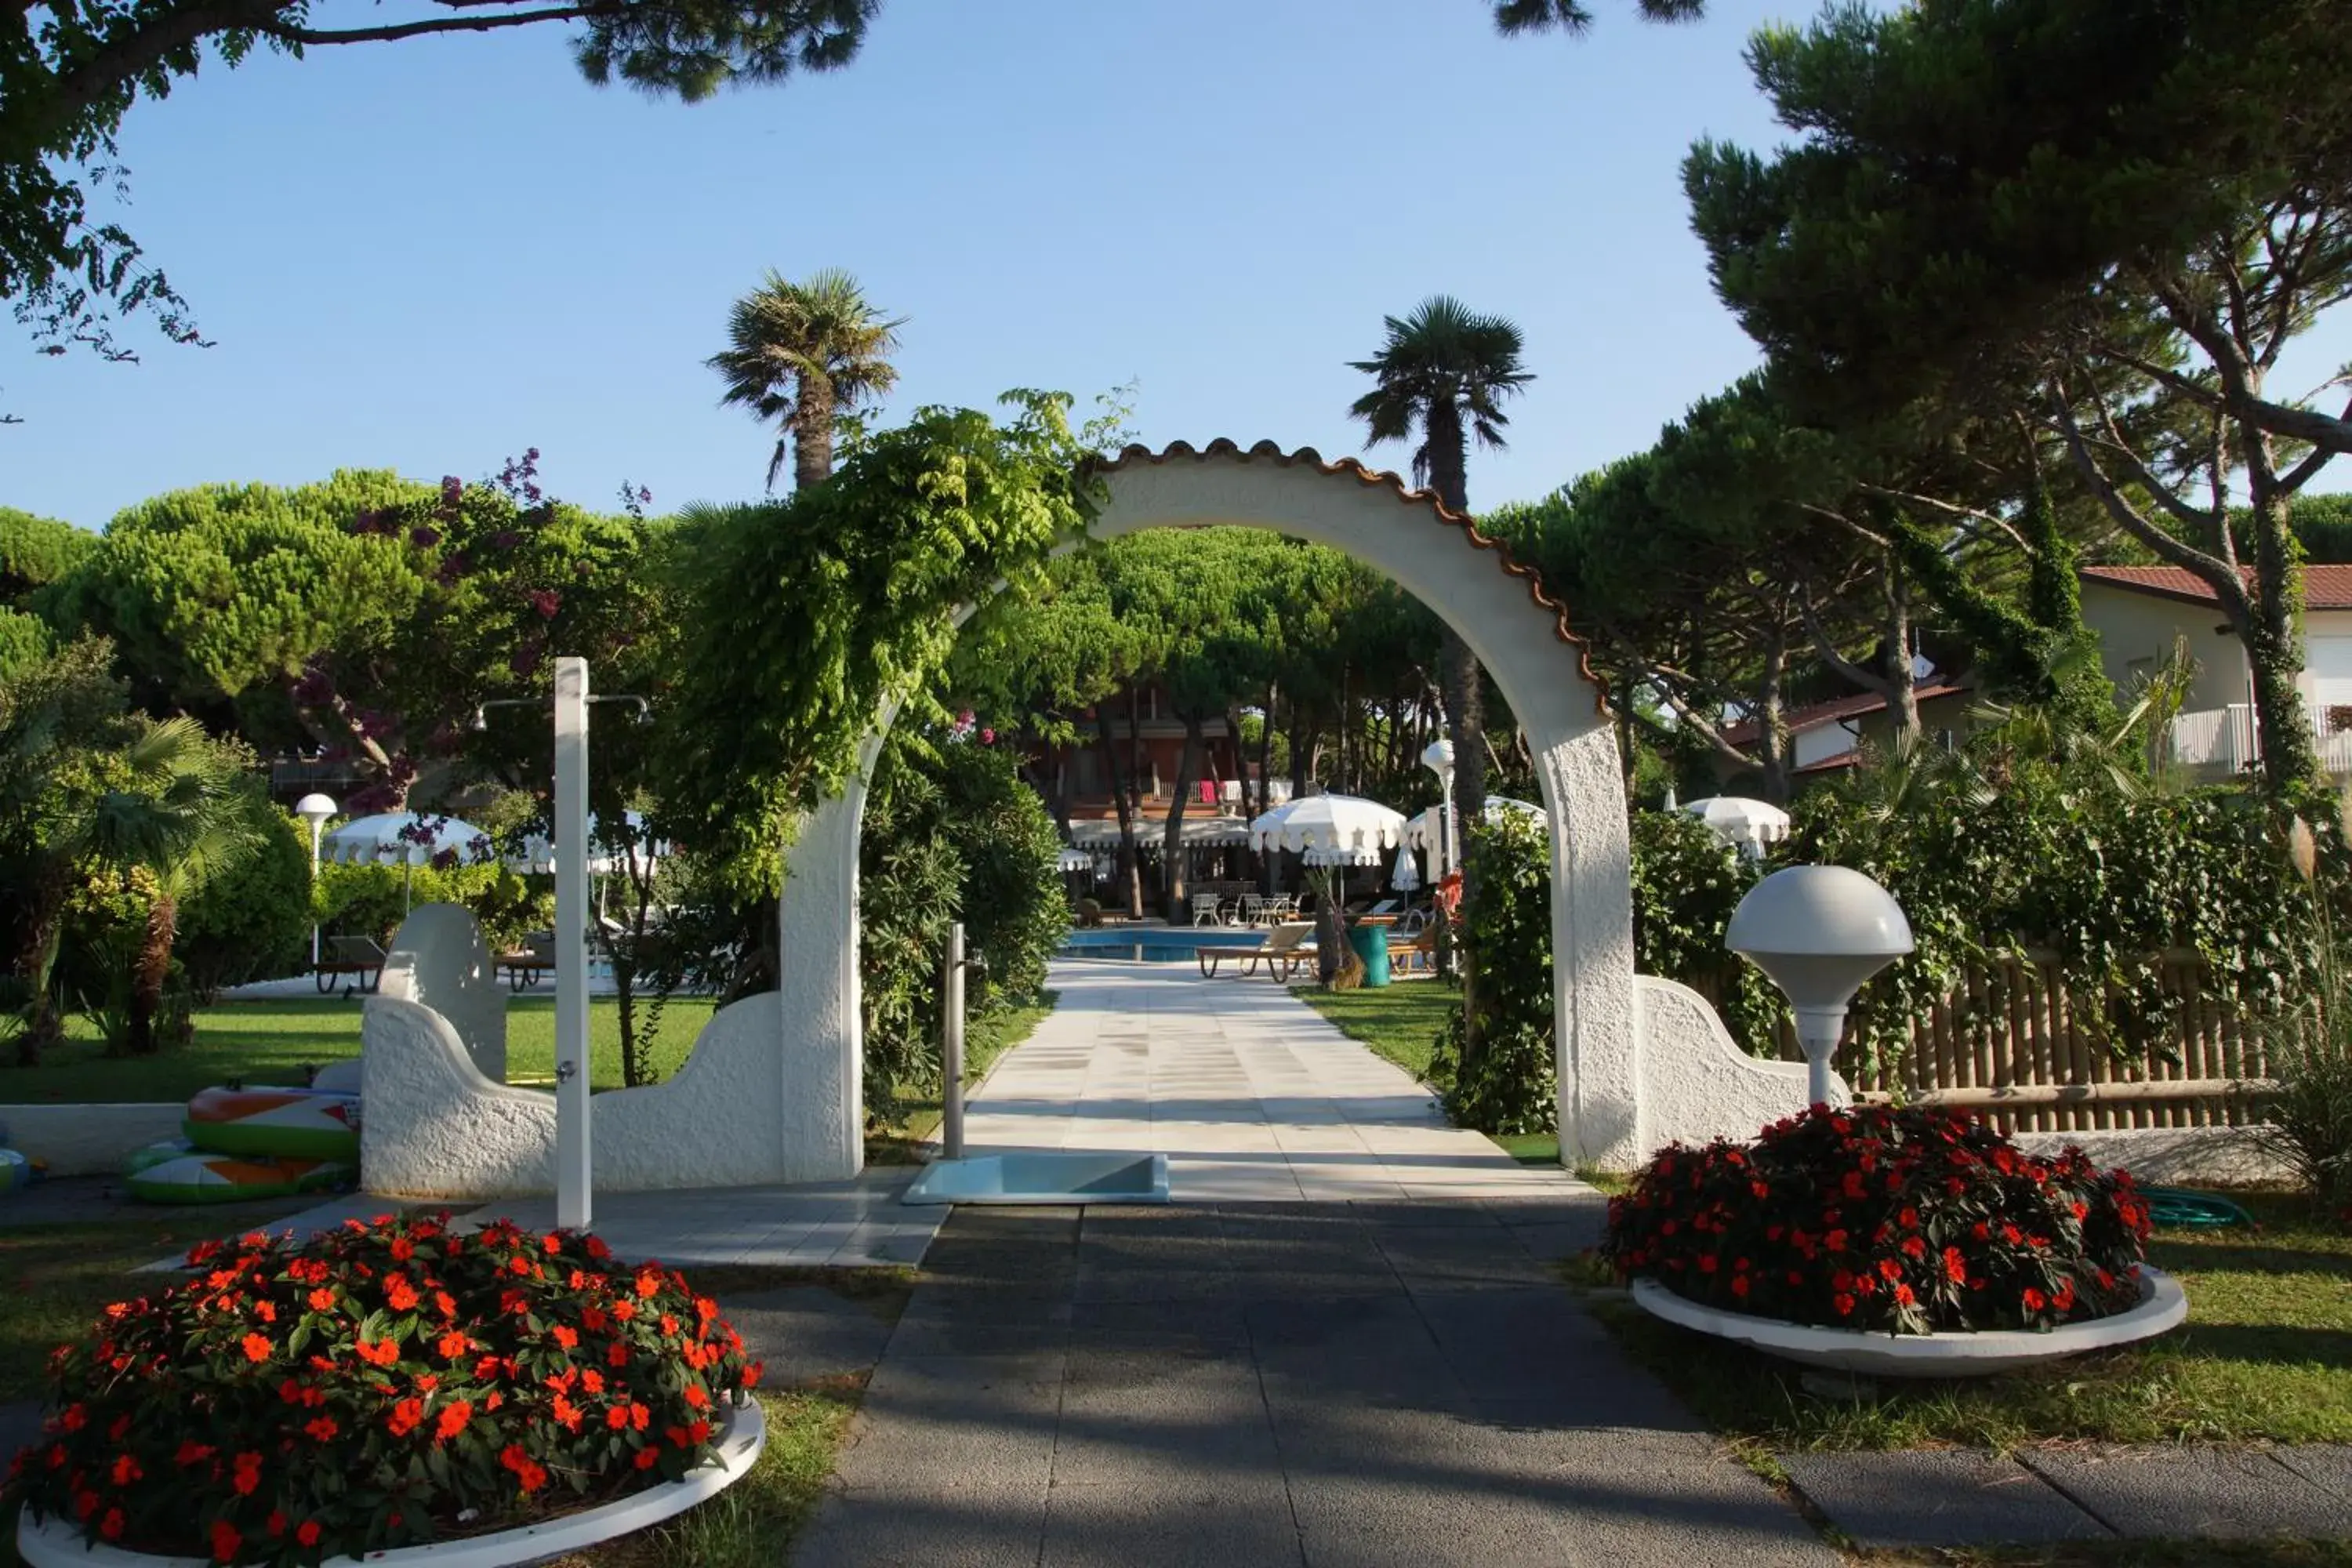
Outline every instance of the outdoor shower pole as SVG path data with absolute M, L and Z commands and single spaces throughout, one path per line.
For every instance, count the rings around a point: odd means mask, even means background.
M 585 1229 L 592 1225 L 592 1168 L 587 974 L 587 793 L 589 680 L 586 660 L 567 656 L 555 658 L 553 707 L 556 1013 L 557 1136 L 555 1154 L 558 1227 Z
M 949 929 L 945 961 L 941 1135 L 945 1158 L 961 1159 L 964 1147 L 963 1089 L 965 1005 L 965 928 L 961 922 L 953 922 Z

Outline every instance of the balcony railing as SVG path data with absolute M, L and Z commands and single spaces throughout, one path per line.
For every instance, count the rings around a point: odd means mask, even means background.
M 2170 760 L 2177 765 L 2231 775 L 2256 768 L 2260 755 L 2258 726 L 2251 705 L 2236 704 L 2221 708 L 2186 711 L 2176 716 L 2170 729 Z M 2310 712 L 2310 720 L 2322 766 L 2332 774 L 2352 773 L 2352 729 L 2330 731 L 2326 710 Z

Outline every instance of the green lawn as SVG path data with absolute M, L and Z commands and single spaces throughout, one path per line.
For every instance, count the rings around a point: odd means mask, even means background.
M 2352 1237 L 2338 1221 L 2315 1217 L 2301 1198 L 2239 1194 L 2263 1222 L 2262 1230 L 2161 1231 L 2150 1247 L 2150 1261 L 2179 1276 L 2190 1305 L 2185 1328 L 2142 1346 L 2077 1358 L 2027 1375 L 1908 1388 L 1889 1382 L 1867 1398 L 1822 1399 L 1801 1390 L 1799 1373 L 1783 1363 L 1660 1323 L 1611 1294 L 1594 1302 L 1629 1352 L 1671 1384 L 1701 1416 L 1748 1448 L 1880 1449 L 1959 1444 L 2007 1448 L 2054 1440 L 2352 1442 Z
M 234 1079 L 249 1083 L 301 1083 L 301 1068 L 359 1054 L 362 1007 L 357 1000 L 336 998 L 223 1003 L 197 1013 L 195 1038 L 189 1046 L 142 1059 L 108 1059 L 89 1026 L 75 1019 L 67 1043 L 48 1052 L 38 1068 L 0 1066 L 0 1104 L 184 1100 L 203 1088 Z M 514 1083 L 552 1086 L 554 998 L 519 995 L 509 1003 L 509 1078 Z M 666 1078 L 683 1063 L 715 1005 L 709 997 L 677 997 L 666 1006 L 652 1043 L 656 1077 Z M 591 1000 L 592 1081 L 598 1089 L 622 1087 L 617 1004 L 606 997 Z

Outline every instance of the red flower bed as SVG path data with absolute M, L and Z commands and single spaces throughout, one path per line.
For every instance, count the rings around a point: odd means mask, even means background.
M 1690 1300 L 1723 1310 L 1807 1325 L 1903 1332 L 2044 1328 L 2106 1316 L 2136 1305 L 2148 1215 L 2126 1172 L 2101 1172 L 2077 1149 L 2048 1160 L 2030 1156 L 1979 1120 L 1946 1110 L 1865 1107 L 1836 1111 L 1820 1106 L 1766 1129 L 1752 1144 L 1673 1145 L 1656 1155 L 1628 1193 L 1612 1200 L 1601 1255 L 1623 1277 L 1646 1276 Z
M 529 1235 L 502 1221 L 467 1237 L 448 1232 L 446 1214 L 359 1221 L 297 1247 L 250 1234 L 231 1247 L 207 1242 L 188 1254 L 197 1274 L 155 1298 L 111 1306 L 87 1337 L 55 1352 L 45 1440 L 16 1458 L 0 1499 L 76 1522 L 86 1537 L 143 1552 L 203 1557 L 220 1563 L 290 1565 L 498 1530 L 682 1477 L 709 1456 L 719 1401 L 736 1401 L 759 1380 L 736 1331 L 674 1271 L 616 1265 L 601 1240 L 571 1233 Z

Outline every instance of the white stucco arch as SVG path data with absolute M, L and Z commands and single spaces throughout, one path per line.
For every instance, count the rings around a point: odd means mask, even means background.
M 1251 526 L 1330 546 L 1390 576 L 1459 632 L 1498 685 L 1528 735 L 1551 824 L 1557 1068 L 1563 1161 L 1624 1170 L 1669 1140 L 1741 1136 L 1803 1104 L 1804 1066 L 1756 1060 L 1738 1050 L 1709 1005 L 1684 986 L 1634 974 L 1627 814 L 1613 728 L 1565 608 L 1549 596 L 1535 574 L 1433 497 L 1356 461 L 1221 441 L 1205 447 L 1131 448 L 1099 470 L 1106 494 L 1088 532 L 1104 539 L 1156 528 Z M 819 1181 L 853 1175 L 863 1166 L 862 1045 L 858 965 L 857 870 L 866 778 L 894 713 L 881 713 L 853 784 L 810 814 L 791 848 L 782 912 L 780 990 L 725 1007 L 705 1027 L 690 1061 L 669 1083 L 593 1097 L 595 1183 L 608 1190 Z M 492 1083 L 429 1008 L 390 1003 L 371 1006 L 366 1039 L 369 1148 L 431 1147 L 432 1159 L 402 1163 L 400 1183 L 370 1188 L 441 1197 L 489 1197 L 552 1186 L 553 1098 Z

